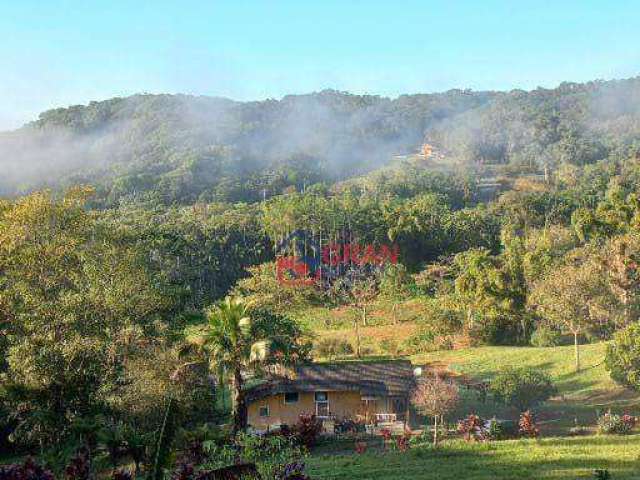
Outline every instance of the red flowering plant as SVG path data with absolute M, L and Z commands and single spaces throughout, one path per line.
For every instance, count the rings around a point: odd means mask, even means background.
M 478 415 L 470 414 L 466 418 L 459 421 L 458 426 L 458 432 L 461 433 L 466 441 L 484 441 L 486 437 L 484 426 L 485 422 Z
M 312 414 L 301 414 L 296 425 L 294 430 L 297 439 L 300 444 L 308 448 L 312 448 L 315 444 L 323 428 L 322 421 Z
M 387 449 L 389 448 L 389 445 L 392 441 L 392 434 L 391 430 L 387 428 L 382 428 L 379 433 L 382 438 L 384 448 Z
M 624 414 L 622 417 L 622 422 L 630 428 L 628 429 L 632 429 L 636 426 L 637 422 L 637 417 L 629 415 L 630 414 Z
M 535 419 L 531 411 L 527 410 L 521 414 L 518 425 L 519 425 L 519 432 L 522 437 L 531 438 L 537 438 L 540 432 L 535 422 Z
M 396 438 L 396 449 L 401 452 L 404 452 L 408 450 L 410 445 L 411 434 L 407 433 L 405 433 L 405 434 Z
M 358 454 L 363 454 L 366 452 L 367 448 L 367 444 L 364 442 L 356 441 L 355 444 L 355 452 Z
M 601 434 L 627 434 L 631 433 L 636 423 L 636 418 L 628 414 L 620 415 L 615 414 L 610 411 L 598 418 L 598 432 Z

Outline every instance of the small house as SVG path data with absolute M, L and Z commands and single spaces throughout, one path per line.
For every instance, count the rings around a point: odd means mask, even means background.
M 349 362 L 326 364 L 306 364 L 297 366 L 286 374 L 271 377 L 265 382 L 248 389 L 246 393 L 248 408 L 248 424 L 258 430 L 265 430 L 283 425 L 294 425 L 301 414 L 313 414 L 322 420 L 329 422 L 345 420 L 352 420 L 367 424 L 402 422 L 409 422 L 409 397 L 415 385 L 416 378 L 410 361 L 378 361 L 376 362 Z

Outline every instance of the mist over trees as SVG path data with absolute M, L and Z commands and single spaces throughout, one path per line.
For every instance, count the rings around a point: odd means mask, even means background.
M 494 164 L 545 172 L 560 165 L 582 165 L 613 157 L 620 158 L 638 150 L 640 78 L 581 84 L 565 83 L 554 89 L 538 89 L 533 91 L 489 92 L 454 90 L 439 94 L 403 95 L 395 99 L 330 91 L 257 102 L 236 102 L 227 99 L 178 95 L 140 95 L 45 111 L 39 119 L 14 132 L 0 133 L 0 195 L 14 195 L 38 188 L 87 183 L 97 186 L 97 203 L 108 206 L 117 204 L 121 199 L 152 199 L 166 204 L 221 201 L 254 201 L 320 182 L 332 182 L 359 175 L 389 163 L 393 155 L 411 153 L 425 141 L 440 149 L 449 168 Z

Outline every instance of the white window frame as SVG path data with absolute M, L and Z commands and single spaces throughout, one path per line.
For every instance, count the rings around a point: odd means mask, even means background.
M 259 407 L 259 409 L 258 413 L 260 418 L 266 418 L 270 417 L 270 409 L 268 404 L 267 404 Z M 262 415 L 262 410 L 265 409 L 266 409 L 266 415 Z
M 316 416 L 320 418 L 324 418 L 330 415 L 330 407 L 329 400 L 328 391 L 316 391 L 318 392 L 314 392 L 314 399 L 316 414 Z M 326 409 L 327 415 L 320 415 L 319 412 L 319 408 L 318 408 L 320 404 L 326 405 Z M 326 398 L 326 400 L 318 401 L 317 398 L 317 394 L 320 393 L 324 393 Z

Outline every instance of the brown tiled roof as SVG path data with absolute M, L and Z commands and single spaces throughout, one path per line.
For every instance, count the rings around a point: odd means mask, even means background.
M 357 391 L 364 395 L 379 396 L 406 396 L 416 384 L 411 361 L 396 361 L 362 362 L 348 362 L 328 364 L 306 364 L 295 367 L 293 373 L 287 377 L 281 376 L 273 376 L 264 383 L 255 386 L 247 390 L 247 400 L 251 401 L 281 393 L 297 392 L 330 391 Z

